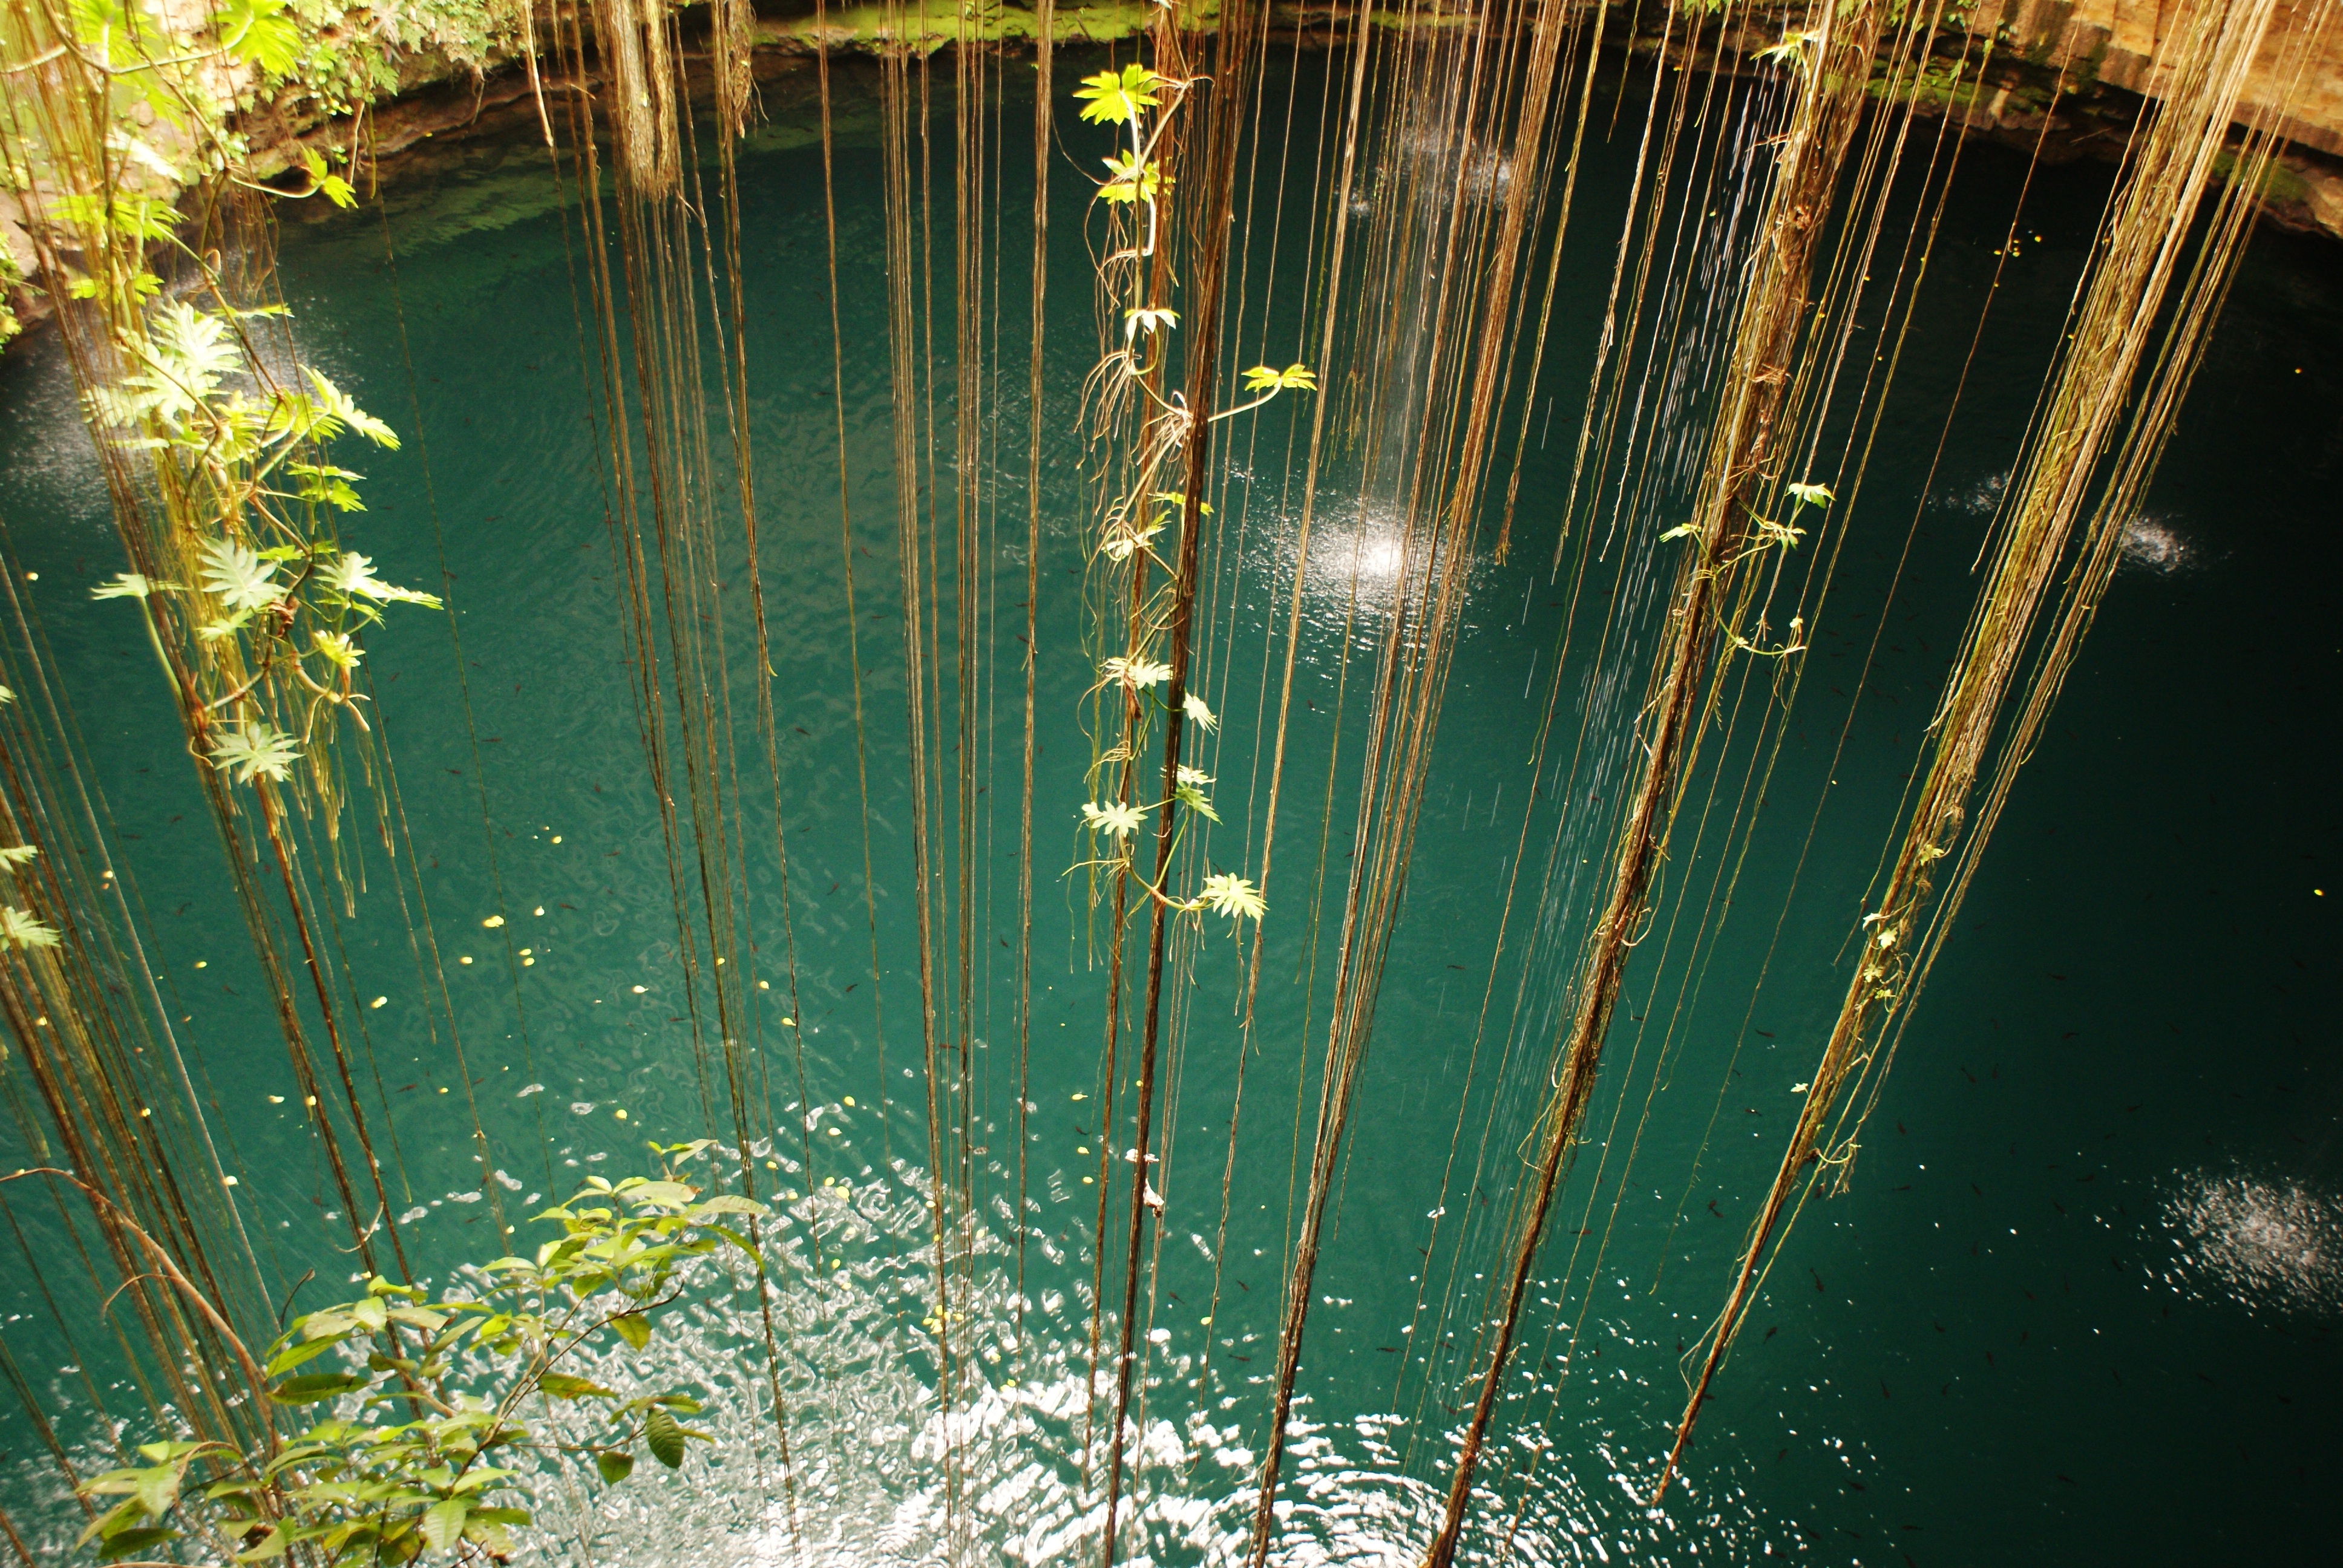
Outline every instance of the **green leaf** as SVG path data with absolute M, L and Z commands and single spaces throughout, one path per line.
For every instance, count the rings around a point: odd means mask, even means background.
M 148 1516 L 158 1519 L 166 1514 L 177 1501 L 181 1474 L 178 1465 L 166 1462 L 140 1472 L 134 1497 L 139 1506 Z
M 630 1473 L 635 1462 L 633 1455 L 621 1450 L 601 1450 L 595 1453 L 595 1464 L 605 1483 L 615 1485 L 626 1479 Z
M 1209 874 L 1198 897 L 1200 901 L 1222 916 L 1233 920 L 1252 919 L 1258 921 L 1265 911 L 1265 901 L 1261 892 L 1249 879 L 1232 873 Z
M 647 1345 L 651 1336 L 651 1326 L 648 1318 L 640 1313 L 625 1313 L 613 1318 L 609 1324 L 631 1348 L 639 1351 Z
M 1264 365 L 1252 367 L 1244 371 L 1244 387 L 1246 391 L 1272 393 L 1286 390 L 1315 391 L 1317 387 L 1314 373 L 1306 366 L 1298 362 L 1282 369 Z
M 299 60 L 300 35 L 293 19 L 286 15 L 286 0 L 222 0 L 215 12 L 222 47 L 239 63 L 256 65 L 280 78 L 291 75 Z
M 344 1372 L 304 1374 L 287 1379 L 270 1391 L 270 1397 L 278 1403 L 296 1404 L 315 1402 L 367 1387 L 371 1380 L 363 1374 Z
M 284 586 L 274 581 L 275 566 L 263 562 L 256 552 L 237 539 L 207 540 L 203 547 L 204 565 L 201 581 L 205 589 L 219 598 L 231 611 L 251 611 L 275 604 L 284 596 Z
M 433 1506 L 423 1516 L 421 1531 L 427 1544 L 435 1549 L 446 1549 L 461 1539 L 469 1505 L 461 1498 L 450 1498 Z
M 639 1204 L 654 1204 L 666 1207 L 681 1207 L 690 1203 L 697 1190 L 683 1183 L 666 1181 L 645 1181 L 629 1189 L 622 1189 L 630 1201 Z
M 719 1194 L 696 1206 L 692 1216 L 728 1214 L 763 1215 L 769 1212 L 766 1205 L 736 1194 Z
M 398 443 L 396 434 L 388 425 L 361 410 L 326 377 L 312 367 L 303 367 L 304 373 L 313 385 L 322 407 L 321 418 L 336 426 L 344 425 L 385 448 L 397 449 Z M 335 431 L 324 429 L 323 433 L 329 436 Z
M 70 194 L 58 198 L 56 208 L 63 221 L 88 229 L 112 228 L 126 236 L 141 240 L 167 241 L 174 237 L 176 214 L 169 203 L 149 196 L 134 196 L 118 191 L 108 200 L 91 194 Z
M 76 1539 L 76 1546 L 84 1545 L 94 1538 L 112 1535 L 133 1526 L 144 1516 L 134 1501 L 126 1501 L 91 1520 Z M 116 1476 L 128 1476 L 135 1473 L 119 1472 L 82 1485 L 78 1490 L 85 1496 L 101 1492 L 127 1490 L 123 1485 L 106 1485 Z
M 99 1561 L 103 1563 L 143 1555 L 153 1547 L 178 1537 L 179 1532 L 157 1527 L 139 1527 L 120 1532 L 106 1537 L 99 1549 Z
M 754 1261 L 762 1262 L 759 1254 L 746 1238 L 729 1227 L 719 1225 L 710 1225 L 711 1229 L 725 1241 L 739 1251 L 747 1258 Z
M 1083 78 L 1074 95 L 1083 106 L 1080 117 L 1093 124 L 1127 124 L 1142 110 L 1156 106 L 1159 101 L 1154 90 L 1162 80 L 1151 68 L 1142 64 L 1135 63 L 1125 65 L 1120 73 L 1111 69 Z
M 1660 537 L 1663 541 L 1697 535 L 1699 531 L 1697 524 L 1688 522 L 1664 531 Z
M 271 1525 L 259 1543 L 236 1554 L 234 1561 L 239 1564 L 255 1563 L 275 1560 L 284 1556 L 291 1544 L 291 1537 L 282 1525 Z
M 156 591 L 176 590 L 177 585 L 164 581 L 153 581 L 137 573 L 120 573 L 108 582 L 93 588 L 91 598 L 97 600 L 129 598 L 143 598 Z
M 684 1431 L 672 1414 L 663 1408 L 654 1406 L 647 1414 L 645 1424 L 646 1443 L 652 1455 L 669 1469 L 679 1468 L 683 1460 L 686 1445 Z
M 1158 165 L 1131 155 L 1118 154 L 1100 160 L 1107 166 L 1108 175 L 1098 189 L 1100 198 L 1112 204 L 1126 205 L 1142 200 L 1152 201 L 1165 184 Z
M 237 781 L 249 784 L 260 776 L 281 781 L 288 779 L 290 767 L 300 756 L 295 739 L 262 719 L 252 719 L 232 731 L 216 736 L 210 757 L 215 767 L 233 770 Z M 340 1324 L 355 1324 L 345 1317 L 328 1333 L 347 1332 Z
M 59 945 L 61 933 L 27 911 L 13 906 L 0 907 L 0 941 L 24 950 L 54 948 Z
M 540 1379 L 539 1387 L 548 1396 L 558 1400 L 571 1400 L 588 1396 L 617 1398 L 615 1392 L 587 1379 L 568 1374 L 548 1373 Z

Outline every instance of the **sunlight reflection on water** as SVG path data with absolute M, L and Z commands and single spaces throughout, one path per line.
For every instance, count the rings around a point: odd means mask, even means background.
M 2197 553 L 2194 543 L 2165 518 L 2152 514 L 2131 518 L 2125 525 L 2120 540 L 2121 562 L 2124 568 L 2169 575 L 2185 571 L 2196 564 Z
M 2255 1315 L 2269 1312 L 2322 1318 L 2343 1312 L 2343 1202 L 2290 1178 L 2199 1171 L 2185 1175 L 2166 1204 L 2165 1223 L 2178 1251 L 2180 1278 L 2173 1282 L 2196 1295 L 2227 1298 Z
M 617 1348 L 574 1370 L 628 1393 L 692 1390 L 707 1406 L 687 1424 L 707 1435 L 679 1473 L 644 1462 L 621 1487 L 598 1483 L 584 1449 L 601 1436 L 575 1404 L 540 1413 L 575 1450 L 536 1484 L 538 1527 L 519 1562 L 623 1563 L 643 1568 L 716 1563 L 812 1568 L 973 1562 L 1042 1564 L 1088 1561 L 1100 1552 L 1106 1432 L 1088 1430 L 1086 1302 L 1027 1313 L 1028 1342 L 1016 1343 L 1009 1246 L 989 1231 L 977 1242 L 970 1320 L 957 1345 L 962 1390 L 948 1418 L 938 1404 L 933 1342 L 925 1330 L 933 1284 L 933 1239 L 925 1201 L 901 1169 L 896 1182 L 799 1200 L 775 1243 L 773 1309 L 793 1476 L 784 1483 L 753 1283 L 711 1278 L 642 1352 Z M 1215 1382 L 1199 1408 L 1195 1358 L 1170 1352 L 1146 1364 L 1142 1411 L 1134 1402 L 1121 1561 L 1142 1568 L 1245 1562 L 1257 1487 L 1252 1403 Z M 1272 1562 L 1282 1567 L 1411 1563 L 1437 1526 L 1443 1488 L 1401 1468 L 1407 1421 L 1393 1414 L 1313 1421 L 1308 1394 L 1297 1402 Z M 1461 1561 L 1540 1564 L 1644 1559 L 1652 1546 L 1680 1545 L 1678 1520 L 1641 1507 L 1624 1486 L 1613 1498 L 1589 1497 L 1574 1478 L 1551 1468 L 1518 1518 L 1518 1496 L 1483 1498 Z M 1111 1322 L 1097 1387 L 1101 1421 L 1113 1402 Z M 1725 1522 L 1687 1497 L 1712 1535 Z

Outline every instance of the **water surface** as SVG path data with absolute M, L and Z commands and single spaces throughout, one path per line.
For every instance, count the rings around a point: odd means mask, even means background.
M 1682 1484 L 1658 1510 L 1638 1499 L 1683 1402 L 1677 1356 L 1719 1301 L 1843 986 L 1843 951 L 1973 589 L 1972 566 L 2016 450 L 2108 171 L 2037 170 L 2015 257 L 1997 252 L 2026 172 L 2012 154 L 1973 146 L 1728 913 L 1725 823 L 1755 732 L 1712 745 L 1716 827 L 1670 865 L 1658 940 L 1630 981 L 1589 1141 L 1558 1209 L 1473 1539 L 1525 1563 L 1745 1561 L 1800 1553 L 1829 1563 L 2306 1560 L 2325 1543 L 2343 1449 L 2320 1392 L 2335 1386 L 2343 1314 L 2343 1161 L 2328 1002 L 2335 962 L 2334 699 L 2343 648 L 2321 584 L 2343 488 L 2343 271 L 2331 243 L 2257 236 L 2126 559 L 1863 1135 L 1850 1192 L 1807 1209 L 1706 1414 Z M 407 438 L 370 454 L 352 541 L 388 580 L 445 585 L 465 650 L 440 618 L 407 613 L 367 639 L 442 950 L 465 1065 L 427 1030 L 398 905 L 377 880 L 345 928 L 402 1215 L 426 1268 L 501 1251 L 474 1162 L 474 1098 L 494 1151 L 492 1179 L 517 1215 L 587 1172 L 644 1165 L 643 1139 L 729 1133 L 681 1002 L 666 859 L 633 710 L 583 349 L 574 215 L 564 215 L 540 152 L 494 143 L 393 180 L 386 210 L 286 223 L 282 277 L 309 356 Z M 801 1097 L 774 959 L 759 1000 L 779 1161 L 798 1206 L 782 1272 L 799 1529 L 816 1561 L 932 1562 L 942 1530 L 929 1309 L 879 163 L 868 81 L 843 72 L 838 160 L 846 417 L 869 804 L 859 785 L 831 400 L 819 146 L 802 85 L 769 89 L 770 119 L 742 155 L 751 414 L 784 796 L 796 1001 L 805 1026 Z M 1601 840 L 1579 818 L 1530 802 L 1531 737 L 1549 699 L 1569 581 L 1547 573 L 1633 150 L 1626 132 L 1590 155 L 1545 382 L 1535 392 L 1517 548 L 1503 563 L 1483 552 L 1379 1010 L 1296 1408 L 1282 1561 L 1401 1561 L 1434 1519 L 1483 1304 Z M 1083 1422 L 1103 984 L 1074 858 L 1086 687 L 1074 391 L 1090 351 L 1079 202 L 1059 181 L 1040 645 L 1031 1190 L 1021 1342 L 1008 1217 L 1017 1186 L 1014 937 L 1022 478 L 990 484 L 979 781 L 981 1397 L 953 1418 L 986 1550 L 1010 1561 L 1072 1561 L 1096 1492 L 1072 1458 Z M 1330 487 L 1304 580 L 1290 779 L 1218 1296 L 1214 1242 L 1237 1068 L 1235 945 L 1210 931 L 1176 1005 L 1164 1210 L 1149 1291 L 1145 1553 L 1159 1563 L 1225 1560 L 1248 1520 L 1295 1173 L 1305 1170 L 1375 611 L 1393 591 L 1389 518 Z M 37 340 L 0 370 L 0 506 L 156 926 L 155 956 L 186 1014 L 266 1266 L 339 1269 L 341 1231 L 176 731 L 121 604 L 90 603 L 87 586 L 120 568 L 104 498 L 58 357 Z M 686 1335 L 612 1376 L 706 1383 L 720 1442 L 679 1479 L 548 1488 L 545 1560 L 649 1564 L 790 1560 L 746 1311 L 719 1292 Z M 1253 865 L 1300 504 L 1291 408 L 1266 413 L 1231 445 L 1207 691 L 1223 721 L 1205 761 L 1226 822 L 1209 841 L 1222 869 Z M 1623 515 L 1587 568 L 1584 591 L 1628 607 L 1597 658 L 1590 616 L 1565 654 L 1558 702 L 1605 716 L 1575 777 L 1590 801 L 1620 786 L 1658 576 L 1653 517 Z M 58 1337 L 13 1265 L 5 1330 L 45 1405 L 69 1432 L 86 1420 Z M 1005 266 L 993 441 L 1001 467 L 1021 476 L 1022 267 Z M 1300 340 L 1298 232 L 1272 273 L 1265 219 L 1252 233 L 1255 325 L 1271 360 Z M 752 835 L 749 914 L 769 941 L 781 922 L 779 864 Z M 872 981 L 862 879 L 865 822 L 874 859 L 881 972 Z M 1994 313 L 1928 479 L 1987 288 Z M 1323 86 L 1306 61 L 1290 90 L 1307 126 Z M 753 659 L 734 650 L 735 711 L 751 712 Z M 527 968 L 480 921 L 501 907 Z M 1493 966 L 1507 888 L 1517 888 L 1506 956 Z

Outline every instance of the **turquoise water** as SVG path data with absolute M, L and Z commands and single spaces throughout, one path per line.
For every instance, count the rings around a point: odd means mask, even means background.
M 1710 749 L 1722 787 L 1713 830 L 1671 862 L 1658 940 L 1630 981 L 1590 1140 L 1559 1207 L 1473 1552 L 1525 1562 L 1819 1560 L 1936 1563 L 2308 1558 L 2325 1543 L 2339 1449 L 2319 1396 L 2343 1315 L 2343 1167 L 2334 1144 L 2332 597 L 2320 591 L 2342 477 L 2343 270 L 2330 244 L 2258 235 L 2086 653 L 1905 1040 L 1845 1198 L 1809 1207 L 1704 1419 L 1681 1489 L 1657 1512 L 1636 1497 L 1683 1403 L 1676 1356 L 1713 1311 L 1843 984 L 1839 958 L 1975 583 L 1970 572 L 2086 246 L 2107 171 L 2039 170 L 1958 416 L 1922 493 L 2024 167 L 2001 151 L 1968 152 L 1731 911 L 1711 945 L 1668 921 L 1709 899 L 1754 730 Z M 287 224 L 282 272 L 305 353 L 408 438 L 374 455 L 351 540 L 389 581 L 447 585 L 464 641 L 460 673 L 443 619 L 407 613 L 368 639 L 468 1062 L 515 1213 L 588 1171 L 640 1166 L 642 1141 L 721 1131 L 696 1071 L 663 855 L 625 667 L 561 215 L 540 153 L 493 143 L 407 173 L 373 212 Z M 815 1177 L 856 1195 L 801 1201 L 785 1278 L 803 1530 L 824 1561 L 932 1560 L 940 1496 L 933 1401 L 917 1334 L 927 1285 L 878 161 L 864 78 L 841 82 L 840 301 L 881 973 L 872 980 L 830 406 L 819 154 L 798 82 L 769 93 L 771 121 L 743 156 L 745 275 L 763 567 L 773 638 L 805 1102 L 779 1021 L 782 970 L 759 1018 L 786 1156 L 817 1107 Z M 1569 582 L 1546 567 L 1634 148 L 1623 133 L 1591 156 L 1509 562 L 1479 558 L 1347 1161 L 1296 1412 L 1289 1561 L 1375 1562 L 1423 1539 L 1469 1396 L 1471 1337 L 1603 835 L 1584 815 L 1527 800 Z M 1280 859 L 1217 1308 L 1207 1305 L 1238 1040 L 1234 949 L 1205 943 L 1182 999 L 1156 1286 L 1141 1296 L 1162 1335 L 1141 1460 L 1148 1550 L 1161 1563 L 1213 1560 L 1244 1527 L 1272 1359 L 1297 1130 L 1304 1171 L 1388 520 L 1331 486 L 1306 578 Z M 1089 960 L 1076 859 L 1082 634 L 1075 385 L 1090 353 L 1078 203 L 1060 207 L 1052 298 L 1064 303 L 1047 393 L 1028 1343 L 1009 1336 L 1021 494 L 994 495 L 979 943 L 979 1193 L 995 1243 L 976 1332 L 990 1390 L 961 1430 L 987 1552 L 1067 1561 L 1091 1509 L 1071 1455 L 1082 1419 L 1102 972 Z M 287 1284 L 345 1234 L 246 946 L 220 895 L 218 850 L 128 611 L 85 588 L 120 568 L 61 363 L 40 344 L 0 369 L 1 510 L 190 1020 L 243 1195 Z M 596 1508 L 553 1486 L 548 1560 L 789 1561 L 768 1428 L 748 1406 L 760 1380 L 720 1296 L 662 1360 L 613 1374 L 703 1382 L 731 1395 L 721 1442 L 678 1482 L 646 1479 Z M 1211 666 L 1220 869 L 1251 868 L 1264 802 L 1299 463 L 1291 409 L 1260 416 L 1232 446 Z M 410 1243 L 426 1269 L 498 1250 L 444 1038 L 429 1036 L 398 907 L 377 882 L 345 929 Z M 1589 620 L 1572 640 L 1559 701 L 1600 716 L 1574 793 L 1614 793 L 1648 656 L 1655 528 L 1593 530 L 1585 591 L 1628 606 L 1599 662 Z M 68 1429 L 82 1411 L 67 1355 L 26 1281 L 6 1286 L 6 1333 Z M 1022 475 L 1021 265 L 1002 283 L 1001 466 Z M 780 887 L 754 832 L 749 914 L 779 927 Z M 1294 341 L 1293 246 L 1260 358 Z M 1314 865 L 1337 719 L 1343 726 L 1324 877 Z M 1504 956 L 1491 968 L 1513 860 L 1527 844 Z M 1292 86 L 1300 124 L 1319 102 L 1312 64 Z

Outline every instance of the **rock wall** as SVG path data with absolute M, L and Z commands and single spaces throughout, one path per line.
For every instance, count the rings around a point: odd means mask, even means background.
M 2270 217 L 2285 227 L 2318 230 L 2343 238 L 2343 20 L 2330 16 L 2322 33 L 2305 41 L 2321 9 L 2317 0 L 2277 0 L 2272 22 L 2242 96 L 2239 124 L 2276 120 L 2289 146 L 2282 152 L 2264 192 Z M 1980 0 L 1966 24 L 1973 36 L 1998 35 L 2005 48 L 2014 46 L 2036 74 L 2066 84 L 2076 95 L 2052 110 L 2087 121 L 2090 104 L 2111 88 L 2128 96 L 2154 98 L 2165 91 L 2173 67 L 2175 0 Z M 2000 119 L 2005 106 L 1992 106 L 1985 117 Z M 2037 116 L 2012 129 L 2030 130 L 2040 124 Z
M 1923 107 L 1956 116 L 1972 133 L 1998 136 L 2056 157 L 2105 155 L 2123 140 L 2104 133 L 2129 122 L 2167 84 L 2176 0 L 1977 0 L 1937 45 L 1948 54 L 1964 28 L 1973 38 L 1995 38 L 1997 58 L 1986 83 Z M 498 129 L 518 111 L 527 79 L 498 41 L 484 37 L 459 50 L 397 46 L 386 33 L 376 40 L 397 81 L 390 96 L 371 110 L 374 147 L 386 158 L 428 138 Z M 2281 119 L 2288 146 L 2265 188 L 2268 214 L 2281 226 L 2343 236 L 2343 18 L 2328 24 Z M 235 123 L 251 149 L 251 173 L 265 178 L 293 166 L 304 147 L 349 142 L 347 121 L 323 119 L 316 102 L 297 95 L 245 112 Z M 2269 114 L 2284 100 L 2293 41 L 2319 11 L 2319 0 L 2278 0 L 2275 22 L 2246 92 L 2247 116 Z M 1056 8 L 1056 36 L 1068 45 L 1131 37 L 1151 23 L 1151 0 L 1071 0 Z M 756 29 L 759 73 L 772 73 L 816 47 L 812 0 L 763 0 Z M 10 274 L 29 270 L 28 217 L 13 194 L 0 187 L 0 297 L 28 321 L 46 315 L 46 302 Z M 946 7 L 921 13 L 927 31 L 912 46 L 944 47 L 963 26 L 1015 46 L 1036 33 L 1030 5 L 1000 2 L 965 22 Z M 1756 0 L 1721 43 L 1725 66 L 1775 40 L 1807 13 L 1800 0 Z M 873 0 L 839 0 L 829 9 L 821 37 L 836 51 L 870 51 L 888 38 L 887 9 Z M 1331 42 L 1342 35 L 1356 0 L 1272 0 L 1272 27 L 1306 41 Z M 1636 36 L 1615 39 L 1639 52 L 1660 46 L 1659 8 L 1610 6 L 1611 26 L 1637 25 Z M 1430 0 L 1423 13 L 1453 21 L 1469 15 L 1473 0 Z M 223 97 L 246 91 L 249 82 L 222 80 Z M 574 0 L 532 0 L 541 14 Z M 1208 26 L 1216 6 L 1205 0 L 1200 12 Z M 159 0 L 166 13 L 194 0 Z M 1711 63 L 1711 33 L 1696 63 Z M 0 308 L 0 343 L 12 325 Z M 1574 0 L 1591 12 L 1604 0 Z
M 2095 81 L 2144 96 L 2157 96 L 2165 90 L 2171 67 L 2167 63 L 2176 5 L 2151 0 L 1982 0 L 1968 25 L 1978 35 L 2002 29 L 2034 58 L 2049 65 L 2063 56 Z M 2343 23 L 2330 23 L 2315 43 L 2298 89 L 2283 116 L 2282 134 L 2298 146 L 2331 156 L 2343 156 Z M 2271 28 L 2245 90 L 2242 117 L 2268 115 L 2285 98 L 2285 67 L 2292 58 L 2292 46 L 2318 8 L 2311 0 L 2278 0 Z

